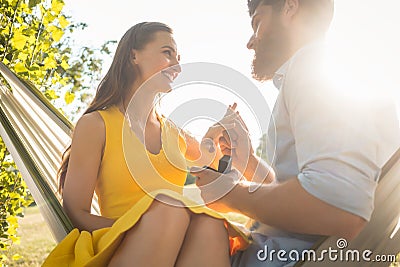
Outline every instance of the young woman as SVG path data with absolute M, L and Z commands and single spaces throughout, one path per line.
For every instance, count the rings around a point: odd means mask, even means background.
M 180 73 L 179 60 L 176 44 L 172 36 L 172 30 L 164 24 L 155 22 L 148 22 L 135 25 L 125 33 L 118 45 L 111 67 L 99 86 L 93 101 L 75 127 L 71 146 L 64 155 L 59 175 L 64 208 L 76 228 L 56 247 L 46 260 L 43 266 L 219 266 L 229 266 L 229 250 L 233 243 L 244 241 L 239 232 L 234 242 L 229 242 L 226 222 L 221 215 L 205 207 L 191 207 L 179 190 L 164 190 L 163 185 L 153 187 L 157 189 L 155 194 L 149 194 L 135 180 L 151 181 L 156 178 L 151 170 L 157 169 L 165 180 L 177 188 L 182 188 L 187 172 L 171 163 L 166 156 L 165 143 L 174 138 L 185 144 L 186 151 L 182 154 L 180 147 L 171 148 L 169 144 L 168 153 L 179 160 L 182 156 L 193 159 L 199 156 L 199 145 L 194 139 L 183 133 L 167 120 L 156 113 L 153 104 L 157 94 L 170 90 L 165 84 L 169 83 Z M 139 163 L 135 161 L 131 163 L 138 172 L 131 172 L 125 161 L 124 142 L 129 142 L 129 154 L 137 161 L 146 160 Z M 98 196 L 101 216 L 91 214 L 91 204 L 94 191 Z M 135 120 L 130 119 L 128 123 L 124 115 L 131 99 L 135 94 L 135 103 L 130 111 Z M 144 83 L 157 72 L 162 83 Z M 126 124 L 133 135 L 131 139 L 123 139 Z M 139 174 L 143 177 L 132 177 Z

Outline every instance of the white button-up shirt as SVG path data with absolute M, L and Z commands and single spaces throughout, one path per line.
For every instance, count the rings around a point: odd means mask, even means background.
M 305 190 L 309 193 L 325 202 L 363 218 L 369 220 L 373 210 L 374 194 L 382 166 L 400 145 L 400 132 L 395 106 L 385 94 L 383 88 L 373 95 L 367 88 L 355 88 L 357 84 L 348 82 L 335 75 L 334 69 L 325 62 L 325 52 L 322 43 L 318 42 L 305 47 L 300 50 L 278 70 L 273 80 L 274 84 L 279 90 L 271 121 L 268 134 L 268 155 L 276 174 L 276 181 L 281 182 L 296 176 Z

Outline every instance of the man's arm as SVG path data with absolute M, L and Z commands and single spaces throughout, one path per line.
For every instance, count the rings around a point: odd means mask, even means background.
M 218 183 L 222 186 L 226 186 L 227 189 L 234 187 L 228 194 L 216 201 L 210 202 L 209 206 L 216 209 L 222 208 L 223 212 L 229 210 L 238 212 L 255 219 L 265 224 L 285 230 L 293 232 L 308 234 L 314 234 L 343 237 L 350 240 L 356 236 L 361 230 L 366 222 L 363 218 L 328 204 L 313 196 L 303 189 L 296 176 L 284 183 L 261 184 L 255 192 L 249 192 L 251 186 L 247 183 L 237 183 L 239 172 L 233 172 L 220 176 L 221 175 L 210 170 L 204 170 L 199 172 L 193 170 L 192 174 L 198 176 L 197 185 L 201 188 L 205 185 L 217 179 L 222 179 L 223 183 Z M 222 190 L 202 190 L 202 196 L 206 203 L 208 199 L 215 199 L 213 192 Z
M 254 182 L 239 182 L 241 174 L 235 171 L 222 175 L 209 170 L 192 169 L 192 174 L 200 178 L 196 182 L 200 189 L 202 197 L 207 205 L 214 209 L 222 211 L 234 211 L 242 213 L 265 224 L 285 230 L 299 233 L 335 236 L 353 239 L 361 230 L 366 222 L 364 218 L 330 204 L 314 196 L 304 189 L 298 178 L 294 176 L 286 182 L 266 184 L 262 182 L 273 180 L 271 168 L 264 164 L 259 165 L 260 161 L 249 148 L 248 133 L 241 123 L 235 123 L 236 127 L 227 131 L 236 131 L 230 136 L 235 136 L 234 142 L 227 142 L 236 162 L 247 162 L 245 170 L 238 168 L 244 175 L 246 179 Z M 337 168 L 343 168 L 346 166 L 335 163 Z M 211 186 L 203 186 L 209 184 Z
M 286 182 L 281 184 L 262 185 L 259 189 L 250 194 L 248 186 L 237 185 L 226 200 L 229 206 L 234 207 L 244 214 L 265 224 L 289 231 L 307 234 L 316 234 L 343 237 L 347 239 L 351 239 L 358 235 L 366 221 L 360 217 L 328 204 L 313 196 L 303 189 L 296 176 Z
M 275 179 L 275 173 L 273 169 L 265 162 L 257 157 L 253 154 L 252 153 L 249 157 L 247 164 L 243 173 L 243 175 L 246 179 L 248 181 L 255 183 L 253 186 L 255 186 L 258 184 L 268 184 L 274 181 Z

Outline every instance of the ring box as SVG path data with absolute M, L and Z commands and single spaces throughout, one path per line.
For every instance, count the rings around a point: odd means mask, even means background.
M 231 156 L 227 155 L 225 155 L 219 160 L 218 171 L 218 172 L 223 173 L 227 173 L 231 171 L 232 164 L 232 160 Z
M 221 173 L 227 173 L 231 171 L 232 164 L 232 160 L 231 156 L 227 155 L 225 155 L 219 160 L 218 169 L 218 170 L 213 169 L 213 168 L 208 166 L 204 166 L 205 168 Z

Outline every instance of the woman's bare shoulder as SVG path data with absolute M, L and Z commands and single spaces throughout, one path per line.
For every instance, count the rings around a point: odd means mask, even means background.
M 87 114 L 84 114 L 78 121 L 75 127 L 74 132 L 74 138 L 78 137 L 79 138 L 83 137 L 85 139 L 91 139 L 91 138 L 99 140 L 104 140 L 105 138 L 105 126 L 104 121 L 100 113 L 95 111 Z
M 87 114 L 84 114 L 78 121 L 75 128 L 75 132 L 77 129 L 77 128 L 84 129 L 93 128 L 93 130 L 98 130 L 105 129 L 105 125 L 102 117 L 99 112 L 95 111 Z

